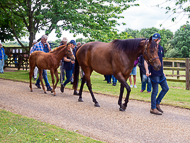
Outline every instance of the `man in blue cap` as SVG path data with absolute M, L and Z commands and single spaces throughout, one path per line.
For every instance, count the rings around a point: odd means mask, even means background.
M 74 69 L 74 65 L 75 61 L 71 61 L 71 59 L 69 57 L 65 56 L 64 59 L 64 66 L 66 73 L 66 79 L 64 83 L 60 85 L 62 86 L 61 87 L 60 89 L 63 94 L 64 90 L 64 89 L 67 83 L 71 82 L 72 78 L 72 76 Z M 73 53 L 76 58 L 76 47 L 75 49 L 76 44 L 75 40 L 72 40 L 68 43 L 70 43 L 73 50 Z M 73 94 L 75 95 L 79 95 L 77 91 L 75 89 Z
M 146 75 L 149 76 L 150 76 L 153 90 L 152 89 L 151 98 L 151 107 L 150 112 L 151 114 L 162 115 L 163 111 L 160 107 L 160 104 L 163 98 L 168 91 L 169 89 L 166 79 L 165 74 L 163 72 L 163 62 L 164 52 L 163 47 L 159 45 L 160 40 L 161 42 L 161 37 L 159 33 L 155 33 L 154 35 L 153 33 L 152 39 L 157 43 L 158 47 L 158 55 L 161 63 L 161 67 L 160 70 L 156 71 L 154 70 L 152 65 L 149 65 L 149 69 L 147 62 L 144 62 L 144 64 L 146 71 Z M 159 83 L 162 89 L 157 98 L 158 90 L 158 85 Z M 150 70 L 150 75 L 149 73 Z

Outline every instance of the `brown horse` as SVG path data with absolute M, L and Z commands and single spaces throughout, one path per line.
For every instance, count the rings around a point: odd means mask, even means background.
M 59 80 L 57 68 L 59 67 L 60 60 L 66 55 L 72 59 L 70 60 L 74 60 L 75 58 L 72 51 L 71 45 L 70 44 L 68 45 L 64 45 L 60 46 L 53 50 L 48 53 L 47 53 L 40 51 L 36 51 L 31 54 L 29 58 L 30 72 L 29 71 L 30 86 L 31 92 L 33 91 L 32 86 L 31 79 L 33 75 L 35 66 L 37 66 L 39 70 L 39 78 L 41 82 L 44 92 L 45 94 L 46 92 L 44 85 L 42 81 L 42 75 L 43 69 L 48 69 L 50 70 L 53 86 L 53 88 L 51 92 L 54 92 L 54 96 L 56 96 L 55 89 Z M 55 80 L 54 77 L 54 73 L 56 77 L 56 84 L 54 85 Z
M 161 64 L 158 55 L 158 51 L 156 42 L 151 37 L 148 39 L 135 39 L 119 40 L 115 40 L 109 43 L 97 42 L 90 42 L 85 44 L 77 49 L 75 63 L 74 78 L 74 82 L 73 86 L 74 90 L 77 90 L 78 78 L 79 73 L 78 70 L 80 65 L 85 74 L 82 80 L 80 89 L 79 93 L 79 97 L 78 101 L 83 103 L 82 96 L 82 92 L 85 81 L 87 82 L 87 85 L 92 97 L 94 103 L 96 107 L 99 107 L 99 103 L 96 100 L 92 91 L 90 77 L 93 70 L 101 74 L 106 75 L 113 75 L 121 83 L 120 92 L 118 103 L 120 107 L 120 111 L 125 111 L 129 98 L 131 90 L 130 86 L 126 82 L 133 68 L 134 62 L 140 55 L 143 55 L 144 59 L 148 61 L 154 68 L 156 70 L 160 70 Z M 127 90 L 127 94 L 125 100 L 125 102 L 122 106 L 122 99 L 124 90 L 124 86 Z

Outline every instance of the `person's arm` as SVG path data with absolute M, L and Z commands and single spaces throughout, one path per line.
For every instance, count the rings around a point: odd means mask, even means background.
M 64 57 L 64 61 L 69 62 L 71 62 L 73 65 L 75 62 L 76 61 L 71 61 L 73 60 L 66 58 L 68 57 Z
M 46 42 L 49 52 L 51 51 L 51 50 L 50 46 L 48 42 Z
M 147 77 L 151 75 L 151 73 L 149 73 L 148 64 L 144 59 L 144 66 L 146 71 L 146 75 Z

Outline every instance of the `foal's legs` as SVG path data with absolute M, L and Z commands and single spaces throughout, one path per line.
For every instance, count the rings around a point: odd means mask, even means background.
M 52 77 L 53 89 L 51 92 L 54 92 L 54 96 L 56 96 L 55 88 L 56 88 L 58 81 L 59 81 L 58 72 L 56 68 L 55 71 L 53 71 L 53 72 L 51 71 L 51 77 Z M 54 79 L 54 73 L 56 77 L 56 83 L 55 83 L 55 79 Z M 55 83 L 55 84 L 54 83 Z
M 30 91 L 33 92 L 32 85 L 32 80 L 31 80 L 34 72 L 34 68 L 35 66 L 30 65 L 30 69 L 29 76 L 30 83 L 29 88 L 30 86 Z
M 54 69 L 50 69 L 51 76 L 52 80 L 53 88 L 51 92 L 54 92 L 54 96 L 56 96 L 55 89 L 55 84 L 54 86 L 55 81 L 54 76 Z
M 42 78 L 43 76 L 42 75 L 43 69 L 38 68 L 39 70 L 39 78 L 41 82 L 42 86 L 43 89 L 45 94 L 47 93 L 44 86 Z

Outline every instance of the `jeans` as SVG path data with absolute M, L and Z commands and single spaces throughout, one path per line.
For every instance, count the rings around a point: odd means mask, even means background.
M 0 62 L 0 73 L 1 73 L 5 72 L 3 70 L 4 64 L 4 60 L 1 59 Z
M 47 75 L 47 71 L 45 70 L 44 69 L 42 75 L 46 85 L 46 87 L 49 87 L 50 85 L 48 81 Z M 40 83 L 40 79 L 38 78 L 36 82 L 36 85 L 39 85 Z
M 162 89 L 159 94 L 157 98 L 156 97 L 158 93 L 158 83 L 156 83 L 152 81 L 151 80 L 153 91 L 152 89 L 151 100 L 151 107 L 152 109 L 156 109 L 156 104 L 160 104 L 160 103 L 167 92 L 168 92 L 169 88 L 166 80 L 162 81 L 161 83 L 159 83 Z M 160 76 L 155 76 L 150 78 L 152 79 L 157 82 L 158 82 L 164 79 L 166 77 L 164 75 Z
M 147 84 L 147 91 L 150 92 L 151 92 L 151 85 L 152 87 L 150 77 L 147 77 L 144 73 L 142 76 L 142 84 L 141 89 L 144 90 L 146 89 L 146 82 Z
M 62 66 L 60 66 L 61 71 L 60 76 L 60 83 L 64 83 L 63 82 L 65 79 L 65 71 L 63 63 Z
M 112 75 L 112 81 L 113 83 L 117 83 L 117 79 Z
M 72 70 L 65 70 L 66 72 L 66 79 L 64 83 L 63 84 L 64 86 L 72 80 Z
M 111 83 L 111 75 L 106 75 L 106 77 L 105 77 L 107 81 L 107 83 Z

